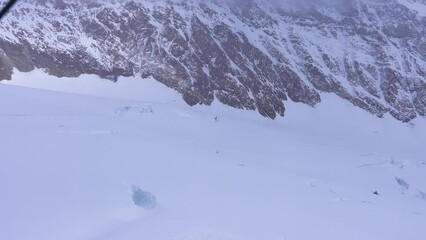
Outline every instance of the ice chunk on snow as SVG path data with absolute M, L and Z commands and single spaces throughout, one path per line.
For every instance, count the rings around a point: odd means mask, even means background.
M 397 180 L 398 185 L 400 185 L 403 189 L 404 190 L 408 190 L 409 188 L 409 184 L 403 179 L 399 178 L 395 178 L 396 182 Z
M 115 114 L 118 115 L 122 115 L 128 111 L 133 107 L 129 106 L 124 106 L 122 107 L 116 108 L 115 110 Z
M 148 113 L 153 114 L 154 112 L 153 108 L 148 104 L 135 104 L 135 105 L 119 107 L 115 109 L 115 115 L 118 116 L 122 117 L 126 115 L 127 116 L 131 115 L 135 116 L 139 116 L 139 115 Z
M 133 186 L 132 189 L 132 199 L 135 205 L 141 207 L 145 209 L 152 209 L 156 207 L 157 205 L 155 196 L 149 192 L 144 191 L 140 188 L 136 186 Z
M 419 190 L 417 195 L 416 195 L 419 199 L 426 200 L 426 193 L 422 191 Z

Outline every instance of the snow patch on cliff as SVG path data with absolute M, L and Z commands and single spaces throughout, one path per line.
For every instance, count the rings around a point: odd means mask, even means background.
M 418 16 L 426 17 L 426 1 L 422 0 L 397 0 L 397 1 L 405 6 L 410 9 L 417 12 L 420 15 Z

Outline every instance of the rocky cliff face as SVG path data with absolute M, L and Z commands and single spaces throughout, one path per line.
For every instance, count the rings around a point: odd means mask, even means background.
M 387 113 L 402 121 L 408 121 L 418 116 L 426 116 L 426 19 L 419 10 L 426 10 L 426 3 L 422 0 L 385 0 L 299 1 L 235 0 L 224 1 L 210 0 L 123 0 L 109 1 L 83 0 L 79 1 L 61 0 L 22 0 L 0 24 L 0 79 L 10 79 L 14 70 L 26 72 L 39 67 L 58 77 L 68 76 L 73 77 L 83 74 L 95 74 L 107 79 L 115 80 L 120 76 L 150 76 L 181 93 L 188 104 L 210 104 L 215 98 L 224 104 L 243 109 L 258 110 L 262 115 L 272 118 L 285 113 L 284 103 L 289 100 L 314 106 L 320 102 L 322 93 L 333 93 L 380 117 Z

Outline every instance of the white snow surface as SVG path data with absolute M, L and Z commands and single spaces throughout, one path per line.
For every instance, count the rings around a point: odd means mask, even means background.
M 426 17 L 426 1 L 424 0 L 398 0 L 399 3 L 414 11 L 415 11 L 420 15 L 418 16 Z
M 57 79 L 38 71 L 29 74 L 17 73 L 12 82 L 0 82 L 0 192 L 0 240 L 131 240 L 138 239 L 161 240 L 370 240 L 421 240 L 426 239 L 426 153 L 424 146 L 426 139 L 426 120 L 420 118 L 409 124 L 404 124 L 389 117 L 379 119 L 331 95 L 324 95 L 324 101 L 314 109 L 301 104 L 287 103 L 287 117 L 273 120 L 263 118 L 254 112 L 240 111 L 215 102 L 212 107 L 202 106 L 188 107 L 173 91 L 150 79 L 129 78 L 113 83 L 90 76 L 73 79 Z M 152 210 L 136 207 L 132 200 L 132 186 L 137 186 L 155 196 L 158 206 Z

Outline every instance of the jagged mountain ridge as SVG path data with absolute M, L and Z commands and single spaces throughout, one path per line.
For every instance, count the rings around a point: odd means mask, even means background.
M 41 67 L 54 76 L 77 76 L 81 74 L 95 74 L 115 81 L 118 76 L 150 76 L 181 93 L 188 104 L 211 104 L 214 99 L 231 106 L 243 109 L 258 110 L 262 115 L 272 118 L 285 113 L 284 101 L 290 100 L 314 106 L 320 102 L 322 92 L 333 93 L 380 117 L 387 113 L 402 121 L 408 121 L 416 117 L 426 115 L 426 18 L 403 3 L 410 2 L 426 6 L 421 0 L 345 0 L 344 3 L 325 4 L 320 1 L 305 1 L 295 6 L 277 1 L 245 0 L 220 1 L 214 0 L 169 1 L 139 0 L 102 1 L 24 0 L 19 3 L 0 26 L 0 79 L 10 79 L 14 69 L 26 72 Z

